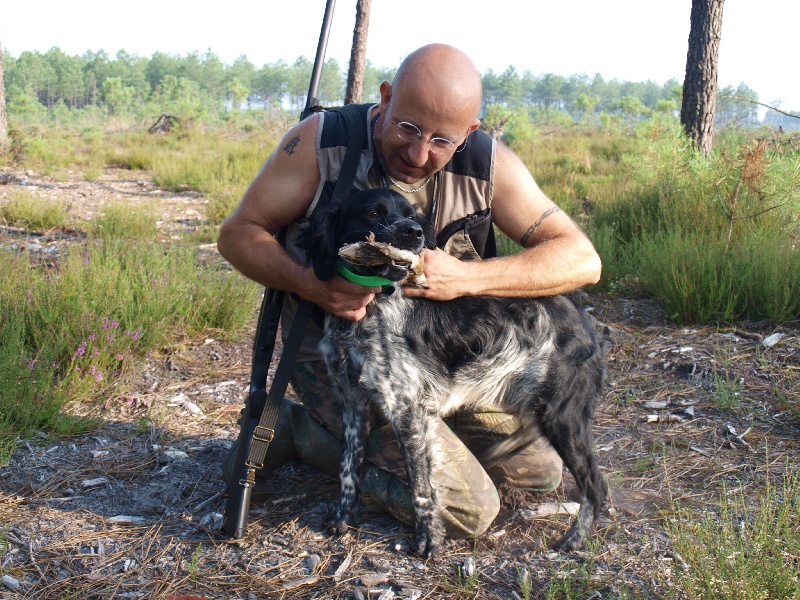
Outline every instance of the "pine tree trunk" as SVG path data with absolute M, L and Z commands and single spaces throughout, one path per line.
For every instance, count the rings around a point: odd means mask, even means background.
M 724 0 L 692 0 L 691 23 L 681 113 L 681 123 L 698 150 L 706 156 L 710 155 L 713 142 L 713 125 L 716 108 L 718 60 Z
M 352 45 L 345 100 L 345 104 L 358 103 L 362 100 L 364 72 L 370 8 L 371 0 L 358 0 L 356 18 Z
M 0 43 L 0 149 L 5 149 L 8 145 L 8 134 L 4 86 L 3 55 L 2 46 Z

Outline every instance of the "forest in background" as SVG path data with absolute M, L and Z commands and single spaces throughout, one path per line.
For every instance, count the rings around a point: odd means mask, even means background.
M 230 65 L 224 64 L 210 49 L 203 53 L 192 52 L 184 56 L 157 52 L 148 58 L 120 51 L 113 58 L 103 51 L 89 51 L 80 56 L 71 56 L 55 47 L 46 52 L 26 51 L 15 57 L 5 51 L 3 61 L 6 101 L 12 126 L 82 124 L 115 116 L 121 122 L 154 119 L 164 112 L 191 120 L 224 120 L 232 111 L 253 110 L 299 112 L 304 105 L 313 62 L 302 55 L 291 64 L 279 61 L 258 67 L 242 55 Z M 502 74 L 489 70 L 483 73 L 484 104 L 525 114 L 528 118 L 584 122 L 601 125 L 623 118 L 628 123 L 658 114 L 675 115 L 680 108 L 682 85 L 674 78 L 662 84 L 653 81 L 633 82 L 604 79 L 600 73 L 564 76 L 551 73 L 518 72 L 510 65 Z M 784 129 L 800 129 L 800 120 L 770 109 L 759 119 L 757 92 L 742 83 L 720 89 L 716 118 L 718 126 L 756 127 L 764 125 Z M 326 60 L 318 96 L 323 105 L 341 105 L 346 81 L 346 68 L 333 59 Z M 377 67 L 367 61 L 364 82 L 364 101 L 377 101 L 379 82 L 392 78 L 396 68 Z

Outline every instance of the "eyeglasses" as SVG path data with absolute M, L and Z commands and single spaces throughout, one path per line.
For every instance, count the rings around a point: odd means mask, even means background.
M 445 138 L 439 137 L 424 138 L 420 129 L 414 124 L 407 122 L 399 122 L 395 123 L 390 120 L 390 123 L 393 127 L 397 136 L 404 141 L 410 143 L 414 143 L 422 139 L 427 139 L 430 151 L 436 155 L 444 155 L 448 153 L 458 152 L 462 152 L 466 146 L 467 138 L 458 148 L 455 143 Z

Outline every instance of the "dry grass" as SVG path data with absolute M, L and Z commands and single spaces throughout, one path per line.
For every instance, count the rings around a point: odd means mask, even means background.
M 490 599 L 529 598 L 692 598 L 683 580 L 683 563 L 663 523 L 716 505 L 723 490 L 734 490 L 755 499 L 770 477 L 774 482 L 800 462 L 800 328 L 797 324 L 743 323 L 733 327 L 675 326 L 652 301 L 594 294 L 590 299 L 598 319 L 609 328 L 608 387 L 595 421 L 596 451 L 611 490 L 609 512 L 599 525 L 594 545 L 587 553 L 555 554 L 546 547 L 569 526 L 569 516 L 530 517 L 538 503 L 573 499 L 574 483 L 567 473 L 558 492 L 539 495 L 501 486 L 502 510 L 488 531 L 476 540 L 448 541 L 441 559 L 424 563 L 408 553 L 410 532 L 386 516 L 367 512 L 360 528 L 341 538 L 328 535 L 325 524 L 338 499 L 338 483 L 301 465 L 287 465 L 278 472 L 268 501 L 252 508 L 247 537 L 235 543 L 218 534 L 225 497 L 220 474 L 220 458 L 239 431 L 235 421 L 249 380 L 252 328 L 237 342 L 187 338 L 176 340 L 140 361 L 97 407 L 75 406 L 72 412 L 102 417 L 102 425 L 93 432 L 59 439 L 44 436 L 19 444 L 0 476 L 0 574 L 19 582 L 19 589 L 2 588 L 3 598 L 50 599 L 162 598 L 191 594 L 208 599 L 253 598 L 367 598 L 391 597 L 386 590 L 405 598 Z M 173 225 L 198 198 L 171 196 Z M 175 400 L 182 395 L 201 408 L 203 415 L 192 415 Z M 121 514 L 143 519 L 129 526 L 113 522 Z M 784 336 L 768 350 L 761 342 L 774 332 Z M 475 576 L 467 576 L 464 565 L 469 558 L 475 561 Z M 186 458 L 169 458 L 164 449 L 182 450 Z M 74 209 L 97 215 L 99 203 Z M 101 478 L 107 482 L 87 486 L 84 482 Z M 529 590 L 519 580 L 528 572 Z M 129 184 L 150 193 L 148 185 Z M 720 404 L 723 394 L 734 402 Z

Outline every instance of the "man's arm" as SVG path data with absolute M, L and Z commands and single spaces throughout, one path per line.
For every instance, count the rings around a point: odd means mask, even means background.
M 218 243 L 219 252 L 238 270 L 246 276 L 264 285 L 295 293 L 319 305 L 327 311 L 356 321 L 365 315 L 365 307 L 380 288 L 364 288 L 338 277 L 326 283 L 316 278 L 312 269 L 296 263 L 282 248 L 275 237 L 278 230 L 305 214 L 312 202 L 320 182 L 320 176 L 315 145 L 316 134 L 319 121 L 318 116 L 312 116 L 292 128 L 279 143 L 245 193 L 239 205 L 221 227 Z
M 503 146 L 498 146 L 496 159 L 494 192 L 492 204 L 493 221 L 500 230 L 523 247 L 520 253 L 511 256 L 474 262 L 461 262 L 440 250 L 425 252 L 425 274 L 430 287 L 426 289 L 405 288 L 406 295 L 442 300 L 468 295 L 484 295 L 508 297 L 534 297 L 554 295 L 574 290 L 584 285 L 596 283 L 600 278 L 601 262 L 592 244 L 575 223 L 548 198 L 537 185 L 525 166 L 515 154 Z

